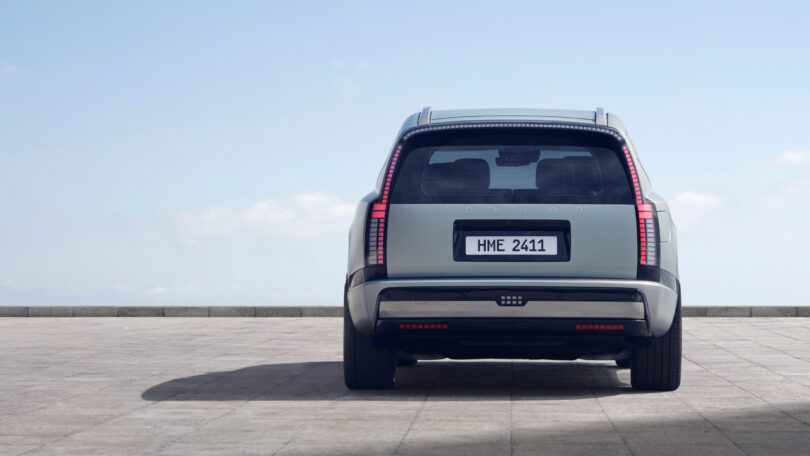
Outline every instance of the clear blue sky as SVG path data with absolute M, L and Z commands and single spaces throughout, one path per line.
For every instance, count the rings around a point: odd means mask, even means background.
M 808 271 L 810 206 L 810 11 L 809 3 L 531 2 L 36 2 L 0 1 L 0 305 L 71 304 L 341 304 L 348 219 L 355 201 L 370 190 L 401 120 L 426 104 L 438 109 L 477 107 L 605 108 L 623 117 L 658 192 L 670 199 L 681 234 L 681 272 L 687 305 L 809 304 L 802 277 Z

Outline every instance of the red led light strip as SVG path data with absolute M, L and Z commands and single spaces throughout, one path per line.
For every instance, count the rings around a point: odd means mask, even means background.
M 448 324 L 399 324 L 399 329 L 418 330 L 425 330 L 444 329 L 448 329 Z
M 574 329 L 581 330 L 623 330 L 624 328 L 623 324 L 577 324 Z
M 630 171 L 632 180 L 635 200 L 638 212 L 638 223 L 640 246 L 640 255 L 639 262 L 643 265 L 647 265 L 647 232 L 646 230 L 647 220 L 653 221 L 652 206 L 644 203 L 642 198 L 638 176 L 631 156 L 628 148 L 625 144 L 622 148 Z
M 402 145 L 398 145 L 394 153 L 386 175 L 382 195 L 378 203 L 373 203 L 371 215 L 372 219 L 376 219 L 378 223 L 377 230 L 378 229 L 376 251 L 377 264 L 384 264 L 384 241 L 385 221 L 387 210 L 393 175 L 402 149 Z

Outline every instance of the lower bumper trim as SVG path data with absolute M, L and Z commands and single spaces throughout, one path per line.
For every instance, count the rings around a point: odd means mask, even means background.
M 381 301 L 379 307 L 379 318 L 387 319 L 394 318 L 574 318 L 615 319 L 645 319 L 644 303 L 637 301 L 534 301 L 530 300 L 521 306 L 504 306 L 493 300 L 474 300 L 470 301 L 450 300 L 423 301 L 411 300 L 399 300 L 395 301 Z
M 560 359 L 577 359 L 587 355 L 616 354 L 633 346 L 643 340 L 648 340 L 652 334 L 646 320 L 604 319 L 600 320 L 572 319 L 468 319 L 381 319 L 376 322 L 373 339 L 376 343 L 388 345 L 411 354 L 438 356 L 460 359 L 495 358 Z M 582 330 L 583 326 L 594 329 Z
M 573 337 L 636 336 L 651 336 L 647 322 L 642 319 L 576 319 L 544 318 L 452 318 L 437 319 L 417 318 L 397 318 L 395 319 L 378 319 L 374 332 L 375 336 L 395 336 L 399 338 L 429 338 L 480 337 L 511 338 L 515 337 L 532 339 L 548 337 L 555 338 L 561 335 Z

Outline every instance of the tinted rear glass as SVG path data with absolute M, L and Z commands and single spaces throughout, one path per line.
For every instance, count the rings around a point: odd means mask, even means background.
M 618 144 L 606 135 L 578 132 L 564 132 L 554 135 L 532 135 L 520 130 L 508 135 L 502 130 L 490 132 L 471 130 L 466 133 L 457 132 L 418 136 L 407 145 L 395 179 L 391 199 L 391 203 L 412 203 L 439 204 L 443 203 L 544 204 L 632 204 L 632 192 L 624 167 L 617 154 Z

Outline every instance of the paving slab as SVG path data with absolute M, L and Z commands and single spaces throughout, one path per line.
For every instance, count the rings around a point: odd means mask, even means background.
M 684 322 L 684 375 L 681 389 L 666 393 L 641 393 L 630 388 L 629 371 L 606 361 L 450 360 L 421 361 L 416 366 L 398 369 L 396 388 L 385 391 L 348 391 L 342 381 L 340 318 L 0 318 L 0 454 L 48 455 L 53 454 L 129 454 L 414 455 L 559 455 L 582 454 L 633 455 L 681 455 L 808 454 L 810 433 L 810 318 L 746 318 L 686 318 Z M 161 308 L 128 308 L 127 316 L 166 315 Z M 243 307 L 230 316 L 251 315 Z

